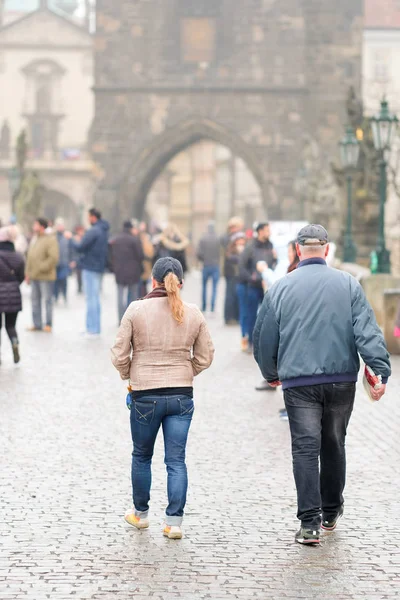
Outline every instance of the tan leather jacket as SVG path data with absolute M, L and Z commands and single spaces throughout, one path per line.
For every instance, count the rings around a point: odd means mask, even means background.
M 112 361 L 124 381 L 130 379 L 133 390 L 142 390 L 169 387 L 189 387 L 193 385 L 193 378 L 211 365 L 214 354 L 214 347 L 204 317 L 197 306 L 185 303 L 184 322 L 180 324 L 173 318 L 167 298 L 153 298 L 134 302 L 129 306 L 122 320 L 114 345 L 111 350 Z

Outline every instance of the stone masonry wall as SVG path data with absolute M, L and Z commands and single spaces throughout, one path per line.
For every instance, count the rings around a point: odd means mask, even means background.
M 359 87 L 361 54 L 361 0 L 333 2 L 326 0 L 174 0 L 122 0 L 116 3 L 111 0 L 97 0 L 96 66 L 96 115 L 92 130 L 92 148 L 101 180 L 97 196 L 98 201 L 111 219 L 141 213 L 149 186 L 168 159 L 185 146 L 202 137 L 209 137 L 226 145 L 244 158 L 260 184 L 268 218 L 300 218 L 300 204 L 294 190 L 296 174 L 301 166 L 302 151 L 309 136 L 314 139 L 326 165 L 337 150 L 337 142 L 342 133 L 346 91 L 350 84 Z M 206 63 L 186 63 L 182 61 L 180 37 L 182 18 L 214 19 L 217 33 L 214 59 Z M 339 202 L 325 209 L 327 219 L 341 221 Z

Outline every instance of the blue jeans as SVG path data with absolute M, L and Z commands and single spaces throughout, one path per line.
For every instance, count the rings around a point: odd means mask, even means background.
M 248 312 L 247 294 L 248 286 L 244 283 L 239 283 L 236 287 L 236 291 L 238 299 L 239 309 L 239 319 L 241 330 L 242 339 L 248 336 L 248 317 L 247 310 Z
M 100 293 L 102 274 L 97 272 L 86 270 L 82 270 L 82 278 L 87 307 L 86 318 L 86 329 L 88 333 L 95 334 L 99 334 L 101 330 L 101 316 Z
M 284 390 L 284 398 L 289 420 L 292 442 L 293 471 L 297 490 L 298 504 L 297 516 L 304 528 L 318 530 L 321 524 L 321 511 L 324 520 L 333 520 L 343 504 L 343 493 L 346 477 L 346 465 L 345 438 L 353 407 L 356 387 L 355 383 L 336 383 L 301 387 Z
M 166 512 L 166 524 L 171 525 L 181 525 L 186 501 L 188 482 L 185 458 L 186 445 L 194 409 L 193 399 L 183 395 L 174 396 L 149 396 L 140 398 L 133 401 L 131 411 L 130 420 L 133 445 L 132 460 L 132 483 L 133 501 L 136 515 L 144 518 L 148 517 L 151 482 L 151 466 L 154 447 L 157 435 L 161 425 L 163 430 L 167 479 L 168 505 Z
M 249 344 L 252 345 L 253 341 L 253 333 L 257 318 L 258 310 L 260 306 L 263 301 L 264 295 L 263 289 L 249 285 L 247 292 L 247 322 L 248 330 Z
M 131 302 L 138 300 L 139 296 L 139 283 L 134 284 L 130 285 L 117 284 L 118 310 L 119 321 L 121 321 L 124 314 Z
M 36 329 L 42 329 L 43 324 L 42 315 L 42 301 L 44 300 L 45 305 L 46 325 L 52 327 L 53 302 L 54 281 L 31 280 L 31 287 L 32 291 L 31 295 L 33 324 Z
M 211 311 L 214 312 L 215 308 L 216 299 L 217 293 L 217 289 L 220 276 L 220 270 L 218 266 L 204 266 L 202 274 L 202 310 L 205 311 L 207 310 L 207 290 L 208 282 L 211 278 L 212 282 L 212 290 L 211 307 Z

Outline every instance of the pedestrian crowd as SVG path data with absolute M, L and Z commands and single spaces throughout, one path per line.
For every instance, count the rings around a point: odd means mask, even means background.
M 118 325 L 130 303 L 147 294 L 153 265 L 158 258 L 169 256 L 179 259 L 186 273 L 187 267 L 186 252 L 190 241 L 172 223 L 156 230 L 150 236 L 146 223 L 133 220 L 124 222 L 120 233 L 110 237 L 110 225 L 96 208 L 91 208 L 88 212 L 89 229 L 78 224 L 73 231 L 67 229 L 63 218 L 56 218 L 54 223 L 39 216 L 33 224 L 31 235 L 26 237 L 13 218 L 8 226 L 0 227 L 0 293 L 3 297 L 0 307 L 0 319 L 3 314 L 6 330 L 12 341 L 15 362 L 19 362 L 20 354 L 17 345 L 16 323 L 18 314 L 22 309 L 22 300 L 19 287 L 24 279 L 31 289 L 32 325 L 28 331 L 52 333 L 53 327 L 53 305 L 61 300 L 68 305 L 68 283 L 71 275 L 75 274 L 78 294 L 84 293 L 86 302 L 86 315 L 85 330 L 81 333 L 87 338 L 97 338 L 101 332 L 101 290 L 103 274 L 109 270 L 115 275 L 116 287 Z M 9 272 L 8 263 L 14 267 L 16 262 L 21 266 L 17 276 Z
M 78 224 L 73 231 L 67 229 L 63 218 L 56 218 L 54 223 L 39 216 L 34 223 L 28 241 L 17 224 L 13 222 L 14 250 L 25 257 L 25 280 L 31 287 L 32 321 L 31 331 L 51 333 L 53 326 L 53 307 L 59 300 L 67 304 L 69 281 L 72 273 L 76 279 L 78 294 L 84 293 L 86 301 L 86 320 L 83 335 L 88 338 L 98 337 L 101 332 L 101 290 L 103 274 L 109 270 L 115 275 L 117 314 L 119 324 L 130 303 L 145 296 L 150 286 L 152 267 L 159 258 L 171 257 L 179 260 L 185 274 L 189 268 L 188 250 L 191 244 L 189 239 L 173 224 L 157 227 L 149 233 L 146 223 L 126 219 L 119 233 L 110 237 L 110 226 L 95 207 L 88 211 L 89 229 Z M 226 234 L 221 237 L 216 231 L 215 224 L 211 221 L 195 249 L 195 256 L 202 269 L 202 285 L 201 308 L 206 317 L 215 315 L 218 287 L 222 272 L 226 282 L 224 309 L 224 320 L 226 325 L 240 324 L 242 351 L 252 353 L 252 336 L 257 314 L 265 292 L 276 279 L 277 254 L 270 240 L 270 228 L 268 223 L 255 224 L 254 231 L 246 231 L 241 217 L 234 217 L 228 222 Z M 295 264 L 294 242 L 288 248 L 291 270 Z M 258 389 L 272 389 L 264 381 Z
M 292 444 L 293 471 L 297 492 L 297 516 L 301 525 L 294 539 L 301 544 L 319 545 L 321 530 L 333 531 L 344 512 L 344 492 L 346 473 L 345 438 L 353 407 L 361 357 L 375 379 L 368 395 L 377 402 L 384 395 L 391 368 L 384 338 L 360 284 L 347 273 L 329 267 L 327 263 L 330 247 L 328 232 L 320 225 L 306 225 L 287 246 L 287 273 L 277 272 L 278 254 L 270 238 L 270 225 L 266 222 L 257 223 L 247 232 L 240 217 L 232 217 L 222 238 L 217 234 L 214 223 L 210 222 L 196 249 L 196 258 L 202 265 L 201 310 L 194 305 L 183 302 L 180 294 L 188 264 L 189 239 L 171 224 L 150 234 L 145 223 L 125 220 L 120 233 L 110 237 L 110 227 L 97 208 L 88 211 L 89 229 L 77 226 L 73 232 L 66 229 L 63 219 L 59 218 L 52 224 L 39 216 L 33 224 L 31 240 L 27 246 L 16 222 L 0 228 L 0 332 L 3 322 L 11 344 L 15 364 L 21 360 L 16 323 L 22 304 L 20 285 L 25 280 L 31 287 L 32 317 L 31 331 L 51 333 L 53 325 L 53 303 L 61 297 L 68 301 L 68 279 L 72 272 L 76 273 L 78 293 L 84 292 L 86 301 L 86 337 L 97 338 L 101 331 L 101 298 L 102 276 L 108 268 L 115 276 L 118 330 L 112 350 L 112 363 L 128 386 L 127 405 L 130 410 L 130 422 L 133 447 L 131 471 L 133 506 L 125 515 L 126 522 L 138 529 L 148 529 L 152 456 L 158 432 L 163 428 L 168 500 L 164 536 L 180 540 L 187 492 L 186 444 L 194 411 L 193 379 L 213 364 L 214 348 L 205 316 L 215 315 L 221 262 L 226 282 L 224 314 L 225 325 L 239 324 L 241 351 L 254 355 L 264 380 L 256 389 L 274 391 L 282 385 L 285 407 L 280 413 L 289 421 Z M 398 317 L 395 334 L 400 335 L 400 321 Z
M 327 231 L 320 225 L 305 226 L 298 234 L 296 241 L 289 244 L 289 266 L 287 275 L 273 282 L 272 274 L 278 257 L 269 239 L 269 225 L 264 223 L 255 226 L 255 238 L 235 252 L 233 247 L 243 238 L 238 231 L 230 232 L 224 240 L 225 256 L 236 268 L 230 273 L 235 279 L 242 333 L 247 342 L 246 351 L 251 348 L 267 385 L 273 389 L 282 385 L 292 440 L 293 473 L 297 490 L 299 529 L 294 537 L 297 543 L 314 546 L 320 543 L 321 530 L 333 531 L 344 513 L 344 491 L 346 475 L 345 438 L 354 403 L 356 383 L 360 367 L 359 354 L 381 383 L 369 391 L 376 402 L 383 396 L 391 369 L 384 338 L 360 284 L 347 273 L 328 267 L 329 241 Z M 133 507 L 124 514 L 126 522 L 140 530 L 149 528 L 149 521 L 152 455 L 158 432 L 162 427 L 164 439 L 168 502 L 163 534 L 170 539 L 182 539 L 182 525 L 188 485 L 185 452 L 190 425 L 194 413 L 193 378 L 212 365 L 214 349 L 204 316 L 196 307 L 182 302 L 179 293 L 184 277 L 182 265 L 175 258 L 163 257 L 155 263 L 152 274 L 152 292 L 141 301 L 132 303 L 124 314 L 112 351 L 112 361 L 122 379 L 129 382 L 127 402 L 129 408 L 133 447 L 131 471 Z M 215 287 L 218 280 L 218 239 L 211 224 L 198 246 L 198 257 L 203 263 L 203 313 L 207 307 L 206 288 L 208 280 L 212 280 L 211 312 L 215 307 Z M 246 320 L 240 315 L 244 305 L 247 311 Z

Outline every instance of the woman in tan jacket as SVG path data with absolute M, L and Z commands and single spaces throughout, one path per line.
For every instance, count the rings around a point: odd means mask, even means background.
M 125 521 L 140 530 L 149 527 L 148 515 L 151 483 L 151 464 L 154 446 L 159 429 L 163 429 L 165 452 L 165 460 L 168 476 L 168 502 L 164 535 L 172 539 L 182 538 L 181 525 L 185 507 L 188 482 L 185 460 L 186 443 L 194 409 L 193 396 L 193 378 L 211 365 L 214 353 L 212 341 L 203 315 L 195 305 L 184 303 L 179 295 L 183 282 L 183 269 L 179 261 L 170 257 L 158 259 L 153 268 L 152 277 L 153 291 L 143 299 L 132 303 L 128 308 L 122 320 L 112 352 L 112 361 L 123 380 L 130 380 L 132 404 L 130 420 L 133 445 L 132 469 L 133 508 L 125 514 Z

